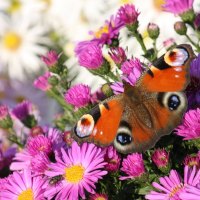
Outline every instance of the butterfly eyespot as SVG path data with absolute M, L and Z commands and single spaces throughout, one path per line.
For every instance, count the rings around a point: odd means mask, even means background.
M 168 99 L 168 105 L 169 109 L 173 111 L 174 110 L 176 110 L 179 106 L 181 102 L 180 103 L 180 99 L 179 96 L 175 95 L 171 95 Z
M 118 134 L 116 139 L 118 143 L 120 143 L 122 145 L 126 145 L 131 143 L 132 141 L 132 137 L 130 135 L 123 133 L 119 133 L 121 134 Z
M 181 48 L 177 48 L 175 49 L 171 50 L 173 51 L 169 51 L 165 54 L 164 59 L 164 61 L 169 65 L 173 67 L 182 66 L 188 58 L 189 57 L 188 53 L 185 49 Z
M 82 138 L 86 137 L 92 134 L 92 133 L 94 126 L 94 121 L 93 117 L 89 114 L 85 114 L 85 116 L 84 114 L 78 122 L 74 129 L 75 134 L 79 137 Z

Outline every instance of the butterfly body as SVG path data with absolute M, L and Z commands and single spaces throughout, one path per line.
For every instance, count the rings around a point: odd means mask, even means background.
M 180 123 L 183 115 L 187 107 L 187 100 L 184 91 L 189 81 L 189 66 L 191 61 L 194 57 L 193 51 L 189 45 L 181 45 L 168 52 L 156 61 L 150 68 L 145 71 L 137 82 L 135 86 L 132 86 L 127 83 L 124 83 L 124 93 L 109 98 L 99 104 L 88 113 L 82 116 L 74 128 L 74 138 L 82 143 L 84 141 L 93 142 L 98 145 L 107 146 L 113 144 L 118 151 L 122 153 L 139 152 L 143 151 L 155 145 L 155 144 L 161 136 L 168 134 Z

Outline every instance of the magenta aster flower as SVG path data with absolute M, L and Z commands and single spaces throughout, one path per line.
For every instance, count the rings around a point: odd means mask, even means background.
M 48 170 L 44 173 L 50 178 L 60 175 L 62 175 L 63 179 L 60 183 L 53 186 L 49 185 L 46 189 L 45 196 L 49 199 L 56 195 L 55 199 L 58 200 L 62 199 L 66 199 L 71 200 L 78 199 L 79 195 L 83 199 L 85 199 L 85 195 L 84 190 L 90 193 L 95 193 L 94 188 L 95 190 L 95 184 L 98 180 L 102 178 L 103 175 L 107 174 L 107 172 L 103 170 L 106 164 L 104 161 L 104 153 L 101 148 L 95 146 L 94 144 L 84 143 L 80 147 L 75 141 L 71 147 L 66 152 L 62 147 L 60 156 L 56 153 L 56 163 L 51 163 Z
M 44 153 L 46 156 L 50 157 L 55 151 L 60 149 L 61 147 L 66 148 L 66 145 L 64 141 L 63 142 L 63 137 L 62 133 L 58 130 L 53 128 L 49 128 L 47 133 L 44 134 L 46 135 L 39 135 L 35 137 L 30 137 L 27 142 L 26 147 L 24 150 L 16 154 L 10 167 L 11 170 L 20 170 L 29 168 L 34 164 L 31 162 L 35 162 L 37 155 L 38 157 L 38 158 L 42 156 L 38 154 Z M 45 163 L 49 162 L 46 160 L 47 161 L 44 160 Z
M 121 47 L 112 47 L 114 48 L 110 48 L 109 54 L 111 58 L 115 63 L 115 64 L 119 64 L 120 65 L 127 59 L 124 49 Z
M 178 0 L 165 0 L 166 3 L 163 6 L 164 10 L 168 12 L 170 12 L 176 14 L 181 14 L 187 11 L 192 9 L 193 8 L 193 4 L 194 0 L 180 0 L 182 1 Z
M 155 164 L 158 168 L 167 167 L 167 166 L 169 163 L 169 153 L 167 152 L 163 149 L 156 149 L 152 155 L 151 159 L 152 159 Z
M 139 12 L 136 10 L 134 5 L 132 4 L 126 4 L 122 6 L 121 6 L 118 11 L 118 16 L 121 21 L 126 25 L 131 25 L 136 24 L 138 20 Z
M 187 140 L 196 139 L 200 137 L 200 109 L 198 108 L 195 110 L 190 110 L 186 113 L 185 114 L 182 124 L 176 128 L 176 134 L 180 136 L 184 137 L 183 140 Z
M 113 39 L 116 39 L 118 37 L 120 29 L 124 26 L 124 23 L 120 20 L 118 16 L 111 16 L 110 20 L 106 20 L 104 25 L 97 30 L 96 32 L 89 32 L 95 37 L 91 40 L 98 43 L 102 45 L 107 44 L 111 44 Z
M 99 194 L 98 193 L 91 195 L 89 198 L 89 200 L 108 200 L 108 196 L 105 194 Z
M 200 14 L 199 12 L 195 18 L 194 23 L 195 28 L 198 29 L 200 28 Z
M 48 52 L 46 56 L 42 56 L 41 58 L 44 63 L 49 67 L 51 67 L 55 65 L 58 61 L 59 57 L 57 53 L 55 52 L 57 51 L 52 50 Z
M 79 84 L 77 85 L 76 85 L 70 88 L 65 94 L 65 98 L 66 102 L 73 105 L 77 108 L 79 108 L 85 106 L 90 102 L 91 98 L 91 91 L 89 86 L 83 84 Z
M 100 68 L 104 61 L 102 52 L 101 47 L 97 44 L 93 42 L 85 42 L 87 43 L 82 42 L 80 43 L 79 43 L 75 49 L 76 56 L 78 57 L 78 61 L 80 65 L 89 69 L 96 69 Z
M 31 172 L 30 170 L 25 170 L 21 172 L 15 172 L 13 173 L 11 178 L 8 179 L 8 182 L 5 187 L 7 188 L 2 192 L 2 199 L 19 200 L 31 199 L 38 200 L 44 200 L 44 190 L 42 186 L 43 186 L 45 182 L 45 178 L 41 177 L 42 176 L 32 177 Z
M 49 72 L 47 72 L 43 75 L 38 77 L 34 82 L 34 86 L 39 89 L 43 91 L 46 91 L 50 89 L 51 87 L 52 86 L 48 83 L 48 79 L 51 77 L 51 73 Z
M 183 180 L 177 172 L 176 170 L 171 170 L 168 178 L 168 176 L 167 176 L 159 178 L 160 184 L 155 182 L 152 183 L 152 184 L 156 189 L 160 191 L 160 192 L 155 191 L 151 191 L 150 193 L 145 196 L 145 198 L 150 200 L 155 199 L 161 200 L 162 199 L 175 200 L 179 200 L 180 198 L 181 193 L 184 192 L 185 187 L 189 186 L 188 185 L 192 186 L 196 186 L 199 182 L 200 178 L 200 170 L 196 170 L 196 167 L 190 168 L 187 166 L 185 166 L 184 171 L 184 178 Z
M 130 73 L 134 73 L 136 77 L 140 77 L 142 69 L 142 65 L 139 59 L 137 58 L 129 60 L 128 60 L 123 63 L 121 67 L 121 69 L 124 75 L 129 75 Z
M 0 199 L 2 200 L 3 196 L 2 198 L 2 194 L 6 189 L 6 184 L 8 184 L 9 177 L 8 179 L 8 177 L 6 178 L 0 178 Z M 11 179 L 12 174 L 10 177 Z
M 30 164 L 30 168 L 34 176 L 37 175 L 44 175 L 44 173 L 48 168 L 48 166 L 50 163 L 49 157 L 44 153 L 42 152 L 38 154 L 33 157 L 32 158 Z
M 120 179 L 121 180 L 129 179 L 133 179 L 141 176 L 145 173 L 144 160 L 143 162 L 142 154 L 136 153 L 135 153 L 128 155 L 127 158 L 123 159 L 121 171 L 125 172 L 128 176 L 121 176 Z
M 110 147 L 106 147 L 105 150 L 106 151 L 105 156 L 104 158 L 107 163 L 107 165 L 105 167 L 106 170 L 112 172 L 114 172 L 118 170 L 120 165 L 121 158 L 119 154 L 118 154 L 116 150 L 113 146 L 108 146 Z
M 20 120 L 23 120 L 27 118 L 28 116 L 33 114 L 33 107 L 32 103 L 26 100 L 24 101 L 19 104 L 14 108 L 13 107 L 12 114 Z

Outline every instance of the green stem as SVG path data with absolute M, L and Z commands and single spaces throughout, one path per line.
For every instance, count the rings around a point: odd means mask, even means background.
M 65 101 L 63 97 L 61 97 L 61 96 L 57 89 L 53 88 L 53 91 L 52 89 L 48 91 L 47 90 L 47 94 L 48 94 L 52 97 L 61 105 L 64 110 L 68 110 L 72 112 L 73 114 L 73 109 L 71 105 L 68 105 Z
M 190 35 L 185 34 L 187 35 L 185 35 L 188 40 L 190 41 L 192 45 L 196 47 L 197 51 L 200 52 L 200 48 L 199 45 L 196 44 L 189 36 Z
M 109 79 L 103 75 L 93 70 L 88 70 L 94 75 L 95 75 L 99 76 L 103 79 L 108 83 L 110 83 Z
M 140 33 L 136 32 L 132 35 L 135 37 L 139 43 L 145 55 L 147 52 L 147 50 L 142 37 Z
M 156 44 L 157 40 L 155 39 L 154 38 L 153 43 L 154 53 L 155 51 L 154 55 L 154 59 L 158 58 L 157 57 L 158 52 L 156 46 Z
M 109 77 L 113 80 L 115 81 L 119 81 L 118 77 L 115 75 L 114 74 L 114 73 L 110 71 L 107 75 Z
M 13 128 L 10 128 L 8 129 L 9 135 L 8 139 L 12 142 L 16 144 L 20 147 L 23 148 L 24 146 L 19 140 L 17 136 L 16 135 L 15 130 L 14 132 Z

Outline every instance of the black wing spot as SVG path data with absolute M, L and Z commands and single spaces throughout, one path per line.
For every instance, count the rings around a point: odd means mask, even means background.
M 118 134 L 116 139 L 118 143 L 120 143 L 122 145 L 126 145 L 131 143 L 132 141 L 132 137 L 129 135 L 125 133 L 122 133 Z
M 93 117 L 95 124 L 101 116 L 101 114 L 100 110 L 99 105 L 96 106 L 88 113 Z
M 153 72 L 149 69 L 148 71 L 147 69 L 147 73 L 153 78 L 154 76 Z
M 110 110 L 108 103 L 104 102 L 106 103 L 103 103 L 104 107 L 108 110 Z
M 163 92 L 159 92 L 157 98 L 157 99 L 159 103 L 162 107 L 165 107 L 163 101 L 164 101 L 164 97 L 165 93 Z
M 171 95 L 168 100 L 168 106 L 171 111 L 176 110 L 177 110 L 177 109 L 179 106 L 181 102 L 179 96 L 175 95 Z
M 154 66 L 159 69 L 162 70 L 166 69 L 171 68 L 171 66 L 167 64 L 164 60 L 164 55 L 162 56 L 154 62 L 153 61 L 153 66 Z

